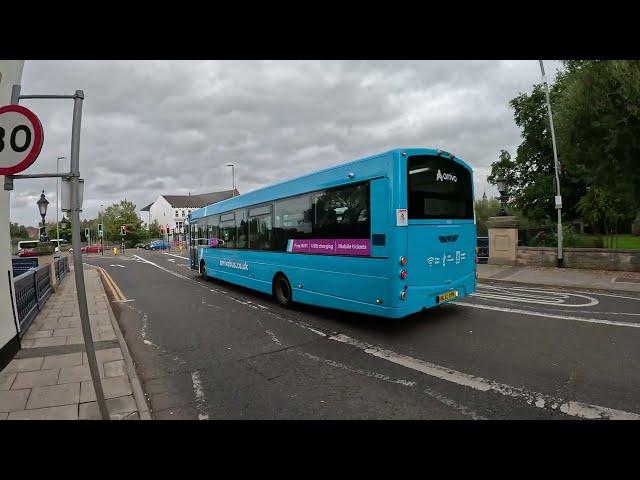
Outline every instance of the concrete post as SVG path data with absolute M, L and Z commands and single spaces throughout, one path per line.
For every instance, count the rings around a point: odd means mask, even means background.
M 515 265 L 517 256 L 518 234 L 518 228 L 519 220 L 514 216 L 498 216 L 489 218 L 487 222 L 489 242 L 489 256 L 488 263 L 496 265 Z
M 12 358 L 20 348 L 19 331 L 17 316 L 15 293 L 13 289 L 12 266 L 10 246 L 10 192 L 1 188 L 0 193 L 0 371 Z M 13 85 L 20 84 L 25 60 L 0 60 L 0 106 L 10 104 Z M 0 176 L 0 181 L 4 186 L 4 176 Z

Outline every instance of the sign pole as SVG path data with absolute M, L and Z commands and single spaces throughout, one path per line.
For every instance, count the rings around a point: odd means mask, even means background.
M 82 109 L 84 94 L 82 90 L 76 90 L 74 97 L 74 104 L 72 126 L 70 173 L 71 189 L 72 235 L 72 247 L 74 251 L 73 257 L 78 303 L 82 329 L 88 362 L 98 406 L 103 420 L 109 420 L 109 415 L 100 378 L 89 318 L 86 296 L 80 238 L 80 214 L 79 193 L 79 179 L 80 175 L 79 166 L 80 133 Z

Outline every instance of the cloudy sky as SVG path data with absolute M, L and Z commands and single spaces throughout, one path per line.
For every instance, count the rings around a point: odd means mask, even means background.
M 155 200 L 159 194 L 203 193 L 231 188 L 231 172 L 225 163 L 235 163 L 236 185 L 241 193 L 329 166 L 399 147 L 420 146 L 446 149 L 469 163 L 474 169 L 476 197 L 498 194 L 485 182 L 490 166 L 503 147 L 513 153 L 520 139 L 508 101 L 541 80 L 538 61 L 486 61 L 26 61 L 22 81 L 22 94 L 70 94 L 81 88 L 85 94 L 80 155 L 81 176 L 86 180 L 82 218 L 94 218 L 100 208 L 126 198 L 141 208 Z M 70 157 L 70 132 L 73 101 L 22 100 L 22 104 L 36 111 L 44 126 L 45 143 L 38 161 L 24 173 L 55 172 L 57 157 Z M 48 180 L 17 180 L 11 196 L 11 221 L 34 226 L 39 220 L 36 203 L 42 189 L 51 203 L 47 220 L 55 220 L 56 181 Z M 544 62 L 550 77 L 560 66 L 559 62 Z

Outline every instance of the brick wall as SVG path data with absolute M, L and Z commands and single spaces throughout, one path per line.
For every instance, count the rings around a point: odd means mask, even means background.
M 575 268 L 629 271 L 640 272 L 640 250 L 618 249 L 564 248 L 563 252 L 564 260 L 564 266 L 568 268 Z M 527 265 L 549 267 L 556 267 L 557 247 L 517 247 L 516 265 Z

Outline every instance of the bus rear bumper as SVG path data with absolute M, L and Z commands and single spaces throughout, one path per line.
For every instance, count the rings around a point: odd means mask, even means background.
M 476 291 L 476 273 L 475 271 L 467 275 L 452 283 L 433 286 L 408 286 L 407 291 L 406 300 L 404 305 L 397 309 L 403 313 L 398 316 L 398 318 L 402 317 L 454 301 L 469 295 Z M 457 296 L 448 301 L 438 302 L 438 296 L 451 291 L 457 291 Z

